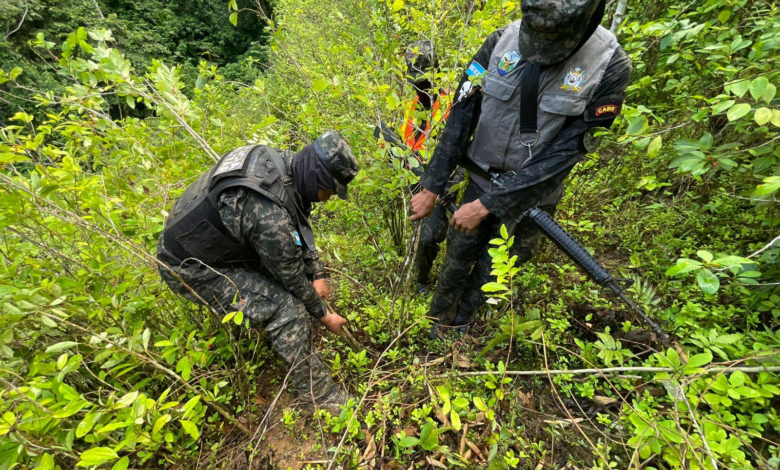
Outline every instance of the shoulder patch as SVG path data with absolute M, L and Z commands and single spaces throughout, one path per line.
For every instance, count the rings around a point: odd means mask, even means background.
M 466 72 L 466 74 L 470 79 L 478 77 L 485 73 L 485 68 L 480 64 L 476 61 L 472 61 Z
M 609 98 L 602 98 L 588 106 L 585 115 L 585 122 L 612 120 L 620 114 L 622 106 L 622 100 Z

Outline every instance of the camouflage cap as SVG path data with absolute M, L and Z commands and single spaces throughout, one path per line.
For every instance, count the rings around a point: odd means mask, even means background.
M 407 66 L 407 70 L 406 74 L 409 82 L 414 83 L 424 78 L 426 74 L 432 69 L 438 68 L 438 63 L 433 43 L 428 40 L 421 40 L 415 42 L 408 47 L 405 52 L 405 59 Z
M 346 200 L 348 196 L 347 186 L 354 178 L 359 170 L 358 163 L 347 142 L 341 134 L 333 130 L 329 130 L 313 142 L 314 150 L 320 160 L 334 180 L 338 196 L 342 199 Z
M 520 28 L 519 39 L 519 48 L 521 56 L 529 62 L 540 65 L 549 65 L 558 63 L 566 59 L 580 44 L 588 30 L 588 26 L 597 8 L 602 0 L 521 0 L 521 7 L 523 16 Z

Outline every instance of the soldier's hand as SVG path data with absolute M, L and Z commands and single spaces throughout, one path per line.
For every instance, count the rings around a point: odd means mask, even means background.
M 328 313 L 319 320 L 331 333 L 339 334 L 341 326 L 346 323 L 346 319 L 335 313 Z
M 329 300 L 329 290 L 326 279 L 321 279 L 313 281 L 313 286 L 316 291 L 320 297 L 326 300 Z
M 468 234 L 472 233 L 480 223 L 489 213 L 479 199 L 478 199 L 470 203 L 462 205 L 453 215 L 450 221 L 450 223 L 455 229 Z
M 410 218 L 412 221 L 421 219 L 430 216 L 436 203 L 437 195 L 424 188 L 420 193 L 416 194 L 411 200 L 411 209 L 413 213 Z

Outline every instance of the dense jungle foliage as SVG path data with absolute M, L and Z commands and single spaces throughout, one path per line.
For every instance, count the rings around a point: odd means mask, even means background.
M 161 2 L 0 0 L 6 31 L 1 55 L 0 92 L 8 117 L 0 132 L 0 469 L 143 468 L 487 468 L 776 469 L 780 467 L 780 284 L 778 191 L 780 187 L 780 16 L 776 2 L 744 0 L 631 0 L 617 36 L 633 60 L 634 72 L 623 114 L 571 176 L 556 217 L 614 273 L 636 281 L 629 294 L 679 340 L 681 348 L 660 348 L 638 318 L 597 286 L 547 241 L 531 264 L 515 268 L 505 254 L 507 239 L 494 240 L 493 256 L 498 277 L 475 331 L 451 343 L 426 340 L 428 298 L 415 293 L 409 278 L 417 226 L 408 221 L 410 171 L 389 167 L 385 147 L 371 135 L 380 118 L 398 124 L 413 90 L 404 81 L 403 47 L 422 37 L 435 41 L 442 62 L 438 84 L 453 91 L 471 56 L 490 32 L 520 17 L 519 2 L 422 0 L 278 0 L 272 6 L 231 2 Z M 225 318 L 175 297 L 159 279 L 153 251 L 172 201 L 224 152 L 250 141 L 296 150 L 328 128 L 338 129 L 348 138 L 362 166 L 348 201 L 330 201 L 314 213 L 318 245 L 330 271 L 335 309 L 348 318 L 365 350 L 352 350 L 339 338 L 318 332 L 316 341 L 337 377 L 357 398 L 338 417 L 321 410 L 311 418 L 290 407 L 283 368 L 258 331 L 249 329 L 238 315 Z M 248 81 L 232 68 L 249 51 L 268 64 Z M 30 17 L 9 36 L 24 9 Z
M 155 59 L 163 59 L 169 63 L 181 66 L 180 76 L 189 85 L 194 85 L 198 75 L 197 66 L 202 59 L 222 67 L 222 74 L 228 79 L 250 83 L 260 74 L 260 66 L 268 59 L 264 47 L 267 41 L 264 29 L 265 22 L 256 16 L 244 15 L 239 23 L 237 15 L 227 21 L 225 3 L 202 0 L 179 0 L 168 2 L 157 0 L 130 1 L 126 0 L 0 0 L 0 69 L 10 71 L 18 67 L 25 71 L 18 78 L 17 84 L 41 92 L 52 91 L 60 95 L 67 84 L 67 76 L 59 73 L 58 53 L 38 47 L 44 41 L 58 46 L 80 27 L 90 30 L 103 29 L 111 30 L 125 57 L 142 70 Z M 22 97 L 14 94 L 0 93 L 0 123 L 7 124 L 7 119 L 23 108 L 32 111 Z M 115 106 L 111 116 L 118 117 L 135 114 L 132 109 L 122 106 Z M 240 0 L 236 5 L 241 8 L 253 6 L 249 0 Z M 270 14 L 271 6 L 265 1 L 259 5 Z

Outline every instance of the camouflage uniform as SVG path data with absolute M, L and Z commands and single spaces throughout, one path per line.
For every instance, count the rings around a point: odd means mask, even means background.
M 430 272 L 440 250 L 440 244 L 447 238 L 447 234 L 449 223 L 449 219 L 451 215 L 444 205 L 437 204 L 433 212 L 429 218 L 423 220 L 420 235 L 420 243 L 416 260 L 416 278 L 419 287 L 424 288 L 430 283 Z M 462 169 L 458 169 L 449 182 L 443 194 L 449 194 L 451 187 L 462 182 L 465 177 L 465 171 Z
M 217 233 L 194 240 L 207 248 L 199 257 L 206 260 L 210 246 L 218 247 L 221 241 L 238 241 L 241 251 L 230 254 L 232 260 L 201 262 L 189 252 L 183 254 L 172 247 L 170 233 L 176 233 L 176 222 L 170 228 L 168 222 L 158 244 L 158 257 L 165 265 L 160 268 L 160 275 L 174 291 L 197 303 L 204 301 L 221 315 L 234 311 L 241 311 L 252 327 L 264 328 L 273 347 L 288 368 L 290 382 L 304 402 L 327 406 L 343 402 L 345 393 L 331 378 L 330 371 L 311 342 L 311 317 L 321 318 L 327 310 L 312 284 L 314 275 L 325 270 L 311 241 L 309 248 L 304 236 L 301 221 L 295 222 L 288 207 L 270 192 L 262 193 L 239 184 L 219 191 L 216 201 L 219 224 L 224 234 Z M 359 169 L 346 143 L 339 135 L 327 133 L 313 144 L 326 158 L 329 173 L 338 172 L 342 176 L 333 178 L 336 191 L 342 199 L 347 197 L 347 185 Z M 262 153 L 256 158 L 253 150 L 245 153 L 248 164 L 235 163 L 235 168 L 263 167 Z M 197 231 L 213 218 L 207 213 L 194 229 L 187 225 L 184 236 Z M 200 201 L 196 194 L 185 192 L 177 203 L 187 201 Z M 194 209 L 179 210 L 175 205 L 172 214 L 186 214 L 175 219 L 184 220 Z M 220 172 L 213 169 L 201 177 L 209 180 Z M 226 155 L 215 168 L 219 169 L 237 150 Z M 222 180 L 228 182 L 248 180 L 243 175 Z M 280 181 L 280 177 L 271 172 L 266 180 Z M 349 156 L 346 163 L 334 154 Z M 188 239 L 187 247 L 198 246 Z M 190 188 L 200 187 L 196 181 Z M 281 191 L 289 191 L 285 185 Z
M 464 203 L 479 200 L 490 213 L 469 236 L 450 227 L 447 237 L 448 253 L 429 314 L 444 321 L 450 318 L 456 305 L 455 324 L 469 323 L 473 312 L 486 301 L 480 287 L 488 281 L 491 263 L 488 253 L 488 240 L 497 237 L 501 223 L 507 223 L 516 238 L 514 250 L 520 263 L 532 258 L 538 236 L 538 231 L 519 218 L 524 211 L 535 205 L 553 211 L 563 188 L 563 181 L 576 163 L 586 154 L 585 137 L 596 127 L 610 127 L 620 110 L 631 74 L 630 60 L 611 33 L 598 25 L 604 1 L 578 0 L 551 2 L 545 0 L 522 0 L 524 19 L 492 33 L 477 53 L 462 77 L 451 113 L 439 143 L 421 181 L 423 187 L 435 194 L 443 194 L 448 178 L 464 155 L 483 171 L 502 176 L 499 184 L 473 173 Z M 532 155 L 525 143 L 534 140 L 518 133 L 522 72 L 538 66 L 546 65 L 541 69 L 537 108 L 537 136 Z

